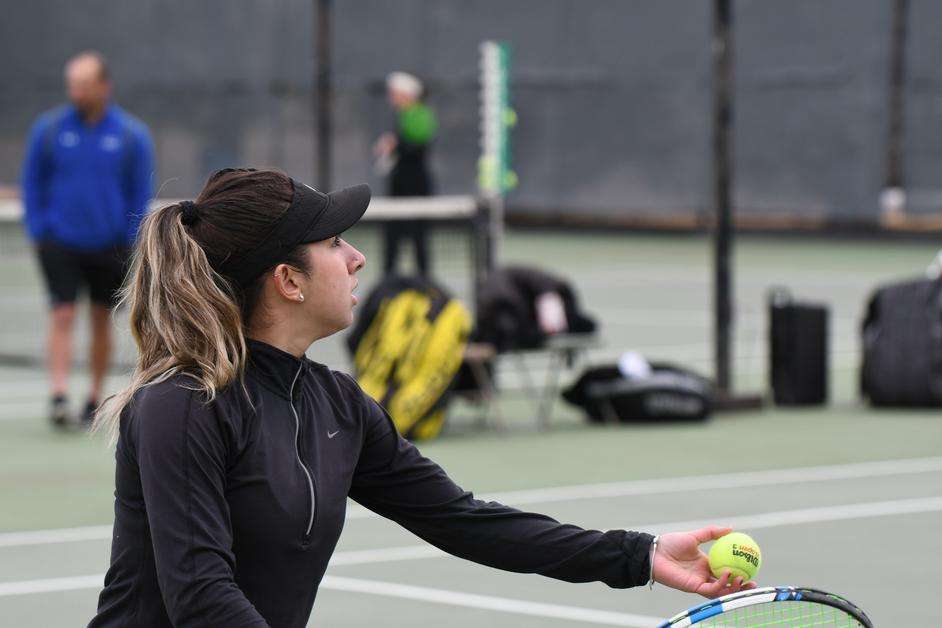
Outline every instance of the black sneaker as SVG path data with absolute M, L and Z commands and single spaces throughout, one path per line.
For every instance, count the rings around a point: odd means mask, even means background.
M 50 419 L 52 424 L 57 428 L 66 428 L 70 422 L 69 417 L 67 398 L 63 395 L 54 395 L 51 400 L 51 404 Z
M 92 424 L 94 420 L 95 414 L 98 408 L 98 404 L 93 400 L 89 400 L 86 404 L 81 419 L 81 426 L 88 429 Z

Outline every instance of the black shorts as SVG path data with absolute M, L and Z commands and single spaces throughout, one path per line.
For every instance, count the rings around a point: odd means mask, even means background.
M 87 289 L 92 302 L 112 308 L 116 304 L 118 293 L 125 276 L 130 249 L 126 246 L 112 246 L 105 249 L 89 251 L 71 248 L 55 242 L 43 242 L 38 245 L 39 260 L 49 293 L 52 305 L 75 303 L 81 291 Z

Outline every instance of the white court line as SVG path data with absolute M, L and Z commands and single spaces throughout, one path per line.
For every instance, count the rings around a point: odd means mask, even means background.
M 45 397 L 48 393 L 49 383 L 47 379 L 43 378 L 30 378 L 21 380 L 0 382 L 0 397 L 6 399 L 12 396 L 17 396 L 34 395 L 41 392 L 44 396 L 41 398 L 46 401 Z
M 656 617 L 607 611 L 578 607 L 541 603 L 422 587 L 369 580 L 326 576 L 320 586 L 333 590 L 362 593 L 479 609 L 531 616 L 566 620 L 586 623 L 637 628 L 648 628 L 659 625 L 664 619 Z
M 497 493 L 479 496 L 482 500 L 493 501 L 515 506 L 528 504 L 658 494 L 779 485 L 806 482 L 818 482 L 879 477 L 906 474 L 928 473 L 942 471 L 942 457 L 929 457 L 837 465 L 680 477 L 568 486 Z M 356 519 L 378 517 L 375 513 L 359 506 L 348 508 L 347 519 Z
M 748 530 L 814 523 L 873 518 L 884 516 L 938 512 L 942 511 L 942 497 L 930 497 L 813 508 L 777 511 L 752 515 L 717 517 L 706 519 L 627 525 L 617 529 L 626 529 L 659 533 L 690 530 L 711 525 L 724 525 L 740 530 Z M 398 547 L 335 553 L 330 562 L 330 566 L 342 566 L 446 557 L 450 555 L 430 545 L 399 546 Z
M 806 482 L 819 482 L 937 472 L 942 470 L 942 457 L 929 457 L 837 465 L 657 479 L 569 486 L 496 493 L 480 496 L 485 500 L 516 506 L 529 504 L 591 499 L 766 486 Z M 111 539 L 112 525 L 0 533 L 0 547 L 12 547 L 81 541 Z M 347 520 L 379 517 L 362 507 L 351 505 L 347 512 Z
M 330 558 L 329 567 L 337 566 L 367 564 L 383 562 L 391 562 L 429 558 L 449 555 L 445 552 L 431 545 L 415 545 L 411 546 L 392 547 L 380 549 L 356 550 L 335 552 Z
M 112 525 L 94 526 L 60 529 L 0 533 L 0 547 L 15 547 L 84 541 L 110 539 L 112 535 Z
M 322 589 L 361 593 L 404 599 L 531 616 L 566 620 L 586 623 L 637 628 L 647 628 L 658 625 L 662 620 L 656 617 L 621 613 L 578 607 L 549 604 L 392 583 L 325 575 L 320 585 Z M 0 597 L 9 596 L 102 588 L 105 574 L 92 574 L 79 576 L 5 583 L 0 583 Z
M 89 575 L 11 582 L 0 582 L 0 597 L 42 593 L 56 592 L 102 588 L 104 580 L 104 574 Z
M 724 525 L 739 529 L 759 529 L 802 524 L 873 518 L 877 517 L 938 512 L 942 511 L 942 497 L 926 497 L 876 502 L 872 502 L 780 511 L 750 515 L 713 518 L 635 526 L 625 529 L 646 530 L 654 530 L 660 532 L 682 531 L 710 525 Z
M 331 576 L 327 575 L 320 586 L 329 589 L 356 592 L 503 612 L 599 624 L 642 628 L 658 625 L 658 618 L 575 607 L 539 603 L 399 584 Z M 715 519 L 743 528 L 751 529 L 893 515 L 942 511 L 942 497 L 855 504 L 832 507 L 773 512 L 758 515 Z M 98 588 L 102 586 L 104 574 L 0 583 L 0 597 Z M 422 558 L 446 555 L 431 546 L 412 546 L 379 550 L 335 553 L 332 565 L 347 565 Z M 642 529 L 686 529 L 702 525 L 701 521 L 688 521 L 638 526 Z
M 710 525 L 725 525 L 740 530 L 754 530 L 784 526 L 847 520 L 942 511 L 942 497 L 919 498 L 824 507 L 761 513 L 754 515 L 739 515 L 687 521 L 671 521 L 663 523 L 632 524 L 616 529 L 631 530 L 646 530 L 654 533 L 677 532 L 699 528 Z M 451 556 L 432 545 L 406 545 L 372 550 L 360 550 L 348 552 L 336 552 L 330 559 L 330 566 L 361 565 Z
M 18 402 L 5 402 L 0 405 L 0 421 L 12 421 L 26 419 L 33 419 L 40 420 L 40 417 L 45 418 L 45 415 L 48 411 L 48 402 L 37 401 L 33 400 Z

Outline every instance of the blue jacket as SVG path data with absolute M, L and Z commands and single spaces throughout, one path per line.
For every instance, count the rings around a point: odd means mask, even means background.
M 33 241 L 53 240 L 61 244 L 87 250 L 104 248 L 112 245 L 132 243 L 151 196 L 154 171 L 153 145 L 149 132 L 144 124 L 115 105 L 109 105 L 103 118 L 94 126 L 86 126 L 74 106 L 66 105 L 41 115 L 31 129 L 22 176 L 25 222 L 29 236 Z

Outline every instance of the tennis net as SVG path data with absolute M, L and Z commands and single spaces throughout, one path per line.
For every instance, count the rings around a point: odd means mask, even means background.
M 421 221 L 426 227 L 431 277 L 473 310 L 476 287 L 486 271 L 491 248 L 485 207 L 474 196 L 437 196 L 424 198 L 374 198 L 364 217 L 344 237 L 367 256 L 367 265 L 361 272 L 359 293 L 362 300 L 383 278 L 384 227 L 404 221 Z M 16 198 L 0 199 L 0 307 L 0 364 L 38 366 L 45 362 L 45 338 L 48 312 L 46 291 L 32 247 L 25 235 L 20 201 Z M 118 366 L 126 367 L 133 363 L 135 354 L 127 329 L 126 311 L 118 314 L 115 358 Z M 346 364 L 347 357 L 338 337 L 319 344 L 321 348 L 318 360 L 334 366 Z M 407 275 L 416 274 L 416 258 L 410 239 L 400 242 L 398 273 Z M 75 354 L 78 365 L 84 363 L 84 349 L 87 345 L 87 323 L 84 319 L 85 308 L 81 308 L 75 329 Z M 156 199 L 151 206 L 158 207 L 171 203 L 174 199 Z

